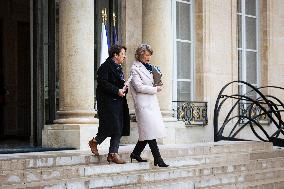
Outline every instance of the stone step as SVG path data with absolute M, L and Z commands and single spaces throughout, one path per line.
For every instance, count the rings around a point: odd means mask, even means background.
M 273 149 L 272 151 L 265 151 L 251 152 L 250 154 L 250 158 L 251 160 L 258 159 L 264 159 L 271 158 L 280 157 L 284 157 L 284 149 L 279 148 L 275 148 L 277 149 Z
M 251 172 L 247 172 L 235 173 L 221 176 L 213 178 L 203 179 L 195 184 L 196 188 L 203 188 L 210 187 L 216 185 L 220 185 L 220 186 L 224 185 L 233 184 L 240 185 L 243 183 L 258 183 L 264 181 L 271 181 L 271 179 L 282 179 L 283 182 L 284 180 L 283 176 L 284 174 L 284 169 L 282 168 L 277 168 L 275 169 L 259 170 Z
M 13 171 L 3 171 L 0 175 L 0 183 L 4 185 L 21 184 L 35 182 L 48 181 L 64 179 L 79 178 L 83 176 L 87 177 L 95 175 L 99 175 L 103 174 L 105 177 L 109 174 L 113 174 L 120 173 L 135 171 L 146 169 L 150 169 L 150 163 L 129 163 L 124 165 L 115 164 L 107 165 L 109 164 L 101 165 L 86 165 L 68 166 L 48 168 L 47 167 L 43 168 L 23 170 Z
M 254 182 L 246 183 L 242 183 L 239 187 L 238 185 L 238 189 L 283 189 L 284 187 L 284 182 L 283 178 L 279 178 L 281 179 L 271 179 L 268 181 L 263 180 L 263 181 Z
M 70 165 L 58 167 L 44 167 L 36 169 L 33 168 L 24 170 L 16 170 L 2 171 L 1 177 L 2 177 L 0 181 L 4 184 L 27 183 L 37 181 L 42 181 L 58 179 L 73 178 L 85 176 L 93 176 L 101 174 L 120 173 L 144 169 L 148 170 L 153 167 L 153 161 L 145 163 L 129 163 L 121 165 L 115 164 L 104 164 L 74 165 Z M 198 156 L 188 156 L 173 158 L 168 158 L 164 161 L 173 167 L 192 166 L 196 166 L 204 164 L 216 164 L 224 162 L 228 164 L 231 162 L 236 163 L 249 162 L 249 155 L 246 153 L 241 153 L 237 154 L 235 153 L 233 154 L 218 154 Z
M 211 182 L 212 178 L 206 180 L 202 177 L 210 177 L 210 175 L 219 175 L 220 178 L 229 180 L 228 175 L 235 178 L 237 174 L 252 174 L 251 172 L 257 173 L 258 172 L 267 174 L 267 173 L 271 174 L 271 172 L 275 171 L 279 171 L 279 168 L 255 166 L 259 163 L 255 160 L 240 163 L 228 165 L 224 162 L 221 164 L 207 164 L 196 166 L 192 165 L 188 165 L 176 167 L 158 168 L 148 169 L 149 163 L 140 163 L 140 169 L 135 167 L 136 164 L 128 164 L 129 171 L 124 172 L 122 171 L 115 172 L 111 171 L 111 168 L 108 168 L 110 174 L 106 174 L 103 170 L 100 175 L 96 170 L 92 170 L 86 175 L 75 177 L 62 177 L 57 181 L 53 178 L 49 178 L 52 180 L 46 181 L 29 183 L 25 182 L 12 187 L 19 188 L 32 187 L 47 186 L 54 185 L 54 187 L 60 186 L 75 185 L 89 185 L 85 188 L 100 187 L 113 187 L 119 185 L 135 184 L 143 182 L 159 182 L 165 180 L 169 180 L 181 178 L 186 177 L 190 179 L 203 178 L 204 182 Z M 280 159 L 279 157 L 278 161 L 284 162 L 284 158 Z M 121 166 L 126 166 L 127 164 L 123 165 L 119 165 L 113 164 L 118 167 Z M 284 172 L 284 168 L 280 168 L 280 172 L 281 171 Z M 239 176 L 239 177 L 245 181 L 245 179 Z M 264 163 L 269 164 L 268 161 Z M 273 161 L 271 158 L 269 161 Z M 270 165 L 276 165 L 275 163 Z M 4 186 L 8 188 L 8 185 Z M 63 179 L 65 181 L 62 183 Z M 276 173 L 273 175 L 277 175 Z M 198 183 L 194 184 L 197 185 Z
M 272 189 L 283 189 L 284 183 L 284 168 L 271 170 L 250 173 L 223 174 L 211 176 L 205 176 L 198 178 L 190 177 L 186 177 L 175 179 L 167 180 L 167 179 L 160 181 L 144 183 L 134 184 L 129 184 L 125 186 L 118 186 L 113 188 L 119 189 L 149 189 L 153 188 L 164 189 L 172 188 L 177 189 L 175 188 L 200 189 L 245 189 L 249 188 L 254 189 L 267 189 L 272 188 L 271 185 L 276 187 Z M 112 188 L 114 187 L 103 187 L 106 188 Z
M 0 155 L 0 171 L 17 170 L 24 170 L 33 168 L 54 167 L 66 166 L 75 165 L 80 165 L 99 164 L 104 163 L 107 155 L 107 151 L 102 151 L 102 155 L 98 156 L 94 156 L 88 151 L 81 151 L 71 150 L 73 151 L 49 152 L 26 153 L 20 154 L 16 154 Z M 209 155 L 215 154 L 226 153 L 247 152 L 268 152 L 272 151 L 272 143 L 256 142 L 234 142 L 223 141 L 215 143 L 202 143 L 183 145 L 159 145 L 163 158 L 178 157 L 186 156 Z M 135 145 L 129 145 L 127 146 L 122 146 L 120 149 L 120 153 L 124 159 L 130 158 L 128 157 Z M 151 159 L 152 157 L 150 150 L 148 148 L 143 152 L 142 156 L 146 157 Z
M 90 152 L 74 151 L 68 151 L 64 152 L 43 152 L 28 154 L 17 154 L 0 156 L 0 186 L 17 184 L 16 186 L 28 184 L 37 184 L 42 182 L 55 183 L 62 179 L 85 178 L 95 177 L 101 175 L 108 179 L 112 176 L 123 173 L 126 178 L 128 174 L 135 174 L 141 177 L 148 172 L 154 171 L 153 166 L 153 162 L 142 164 L 106 165 L 106 152 L 97 157 L 90 154 Z M 225 163 L 225 165 L 235 165 L 236 163 L 249 162 L 249 160 L 257 157 L 257 153 L 263 154 L 262 158 L 270 158 L 265 152 L 274 152 L 276 158 L 277 154 L 281 156 L 281 152 L 275 152 L 270 143 L 256 142 L 229 142 L 228 141 L 215 143 L 203 143 L 187 145 L 161 145 L 160 148 L 164 158 L 166 158 L 166 162 L 172 166 L 169 170 L 177 168 L 179 169 L 190 166 L 194 166 L 205 172 L 211 172 L 202 167 L 202 165 L 211 165 Z M 124 159 L 129 159 L 129 155 L 134 146 L 122 146 L 122 155 Z M 267 163 L 264 159 L 264 163 L 260 161 L 255 167 L 269 167 L 271 163 Z M 146 149 L 143 155 L 152 160 L 152 156 L 150 150 Z M 254 155 L 249 155 L 249 152 L 254 153 Z
M 284 181 L 283 175 L 284 171 L 283 169 L 281 170 L 269 170 L 256 173 L 241 173 L 221 174 L 212 176 L 190 177 L 180 177 L 177 179 L 173 179 L 161 178 L 164 176 L 162 175 L 158 178 L 152 178 L 151 181 L 146 181 L 140 178 L 135 175 L 127 175 L 127 179 L 113 176 L 109 179 L 89 178 L 71 179 L 67 179 L 56 182 L 53 181 L 39 184 L 40 183 L 36 183 L 25 185 L 21 185 L 20 187 L 12 186 L 7 187 L 10 188 L 55 188 L 59 189 L 64 188 L 115 188 L 119 189 L 126 188 L 130 189 L 131 188 L 166 188 L 175 186 L 187 188 L 202 189 L 216 187 L 222 188 L 227 188 L 231 186 L 243 186 L 243 188 L 251 186 L 255 186 L 262 185 L 269 183 L 279 182 Z M 281 176 L 280 178 L 275 178 L 275 174 Z
M 235 184 L 229 184 L 217 186 L 209 187 L 194 188 L 197 189 L 283 189 L 284 187 L 284 182 L 283 178 L 279 178 L 275 179 L 274 178 L 272 179 L 265 179 L 256 181 L 246 182 Z

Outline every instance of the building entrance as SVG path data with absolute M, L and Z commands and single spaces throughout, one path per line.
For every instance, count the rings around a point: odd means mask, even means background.
M 30 38 L 30 1 L 28 0 L 15 1 L 5 0 L 1 0 L 0 3 L 0 121 L 0 147 L 5 147 L 24 146 L 30 144 L 31 128 L 31 60 L 30 53 L 31 55 Z
M 52 124 L 57 117 L 56 113 L 59 109 L 59 43 L 59 5 L 60 1 L 56 0 L 0 0 L 0 148 L 22 148 L 28 146 L 41 147 L 42 135 L 43 126 Z M 96 72 L 99 65 L 100 45 L 100 36 L 102 24 L 102 10 L 107 11 L 108 19 L 106 22 L 109 34 L 109 43 L 113 44 L 115 40 L 113 38 L 113 30 L 119 33 L 118 26 L 120 13 L 118 0 L 100 0 L 94 2 L 95 18 L 95 41 L 94 39 L 95 46 L 94 53 L 95 61 L 94 72 Z M 96 77 L 95 82 L 94 91 L 96 87 Z

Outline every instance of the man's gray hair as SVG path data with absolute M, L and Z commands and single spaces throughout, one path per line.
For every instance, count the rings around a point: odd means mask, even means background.
M 142 45 L 138 45 L 140 46 L 136 49 L 135 58 L 137 61 L 141 61 L 142 56 L 148 51 L 152 56 L 153 52 L 153 51 L 150 45 L 146 44 L 140 44 Z

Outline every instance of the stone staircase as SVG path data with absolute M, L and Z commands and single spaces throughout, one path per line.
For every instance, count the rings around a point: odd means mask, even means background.
M 0 188 L 50 188 L 57 189 L 70 188 L 74 189 L 97 188 L 104 188 L 135 189 L 140 188 L 146 189 L 151 188 L 160 189 L 164 188 L 183 189 L 284 189 L 284 149 L 277 148 L 273 148 L 270 143 L 258 142 L 233 142 L 223 141 L 216 143 L 203 143 L 183 145 L 161 145 L 160 149 L 165 162 L 171 166 L 167 168 L 161 168 L 153 166 L 153 160 L 150 150 L 146 149 L 142 156 L 147 158 L 151 161 L 145 163 L 129 162 L 123 165 L 109 164 L 106 160 L 107 152 L 103 151 L 99 157 L 94 156 L 88 151 L 75 151 L 45 152 L 18 154 L 0 155 Z M 129 155 L 134 146 L 130 145 L 120 147 L 120 154 L 125 160 L 130 161 Z

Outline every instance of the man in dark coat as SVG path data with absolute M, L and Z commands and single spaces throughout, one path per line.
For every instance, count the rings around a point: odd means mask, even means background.
M 97 145 L 101 144 L 107 137 L 111 137 L 110 143 L 109 152 L 107 159 L 108 162 L 112 162 L 121 164 L 126 162 L 120 158 L 118 154 L 118 150 L 121 136 L 128 136 L 130 133 L 130 126 L 129 111 L 126 98 L 127 88 L 125 86 L 124 73 L 123 75 L 121 64 L 124 62 L 125 58 L 126 47 L 119 45 L 113 45 L 109 50 L 109 56 L 105 62 L 100 66 L 97 72 L 97 79 L 98 85 L 96 90 L 97 110 L 98 110 L 99 124 L 98 132 L 95 138 L 89 141 L 89 145 L 93 154 L 99 155 Z

